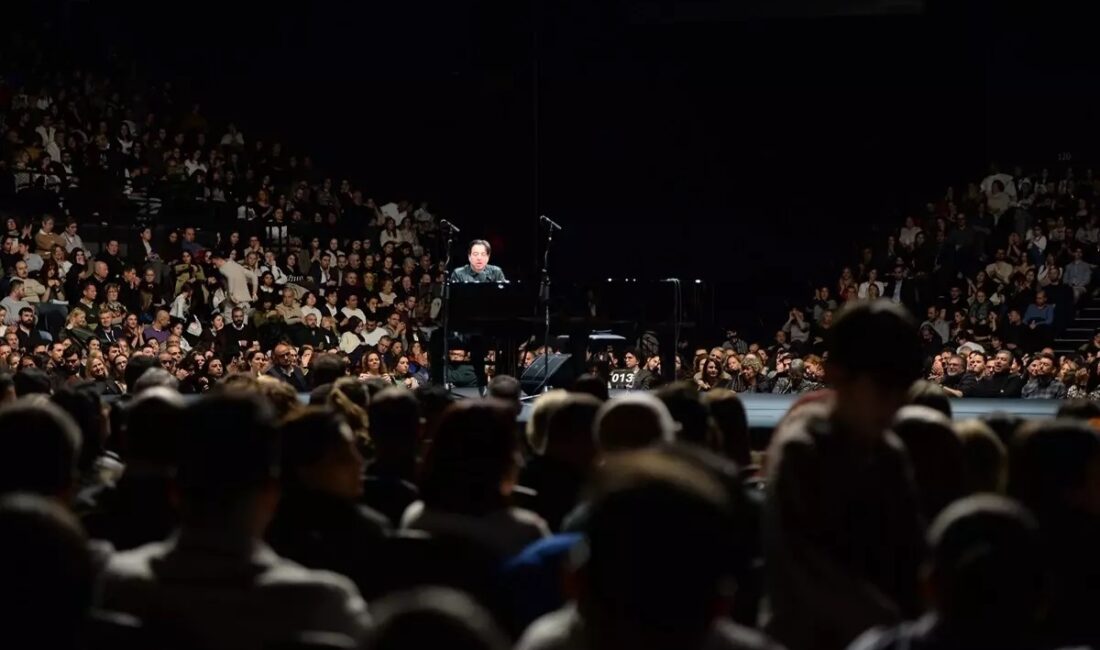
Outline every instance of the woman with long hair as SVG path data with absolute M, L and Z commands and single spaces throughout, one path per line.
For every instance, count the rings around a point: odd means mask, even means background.
M 396 360 L 392 376 L 395 384 L 414 390 L 418 388 L 420 384 L 419 380 L 412 374 L 410 356 L 403 354 L 396 356 Z
M 173 296 L 178 296 L 181 292 L 184 285 L 191 284 L 196 281 L 200 283 L 205 282 L 205 274 L 202 268 L 199 264 L 194 263 L 192 254 L 188 251 L 184 250 L 180 252 L 179 262 L 173 268 L 176 278 Z
M 695 385 L 700 392 L 706 392 L 718 388 L 727 389 L 731 387 L 732 383 L 732 377 L 724 372 L 719 362 L 712 358 L 706 357 L 702 363 L 702 370 L 696 374 L 694 378 Z
M 287 283 L 302 285 L 305 281 L 306 276 L 304 272 L 300 267 L 298 254 L 289 251 L 283 258 L 281 268 L 286 278 Z
M 140 323 L 139 316 L 132 312 L 125 315 L 122 324 L 123 338 L 128 341 L 132 349 L 138 350 L 144 345 L 143 328 Z
M 386 366 L 381 354 L 374 350 L 371 350 L 363 355 L 361 363 L 361 371 L 359 375 L 359 380 L 376 379 L 381 379 L 389 383 L 393 383 L 394 379 Z
M 364 343 L 361 333 L 364 327 L 364 322 L 357 316 L 351 316 L 344 324 L 340 326 L 339 346 L 340 350 L 346 354 L 351 354 Z

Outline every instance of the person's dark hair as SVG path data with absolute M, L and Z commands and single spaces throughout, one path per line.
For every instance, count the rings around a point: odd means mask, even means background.
M 179 383 L 178 379 L 165 369 L 157 367 L 148 369 L 136 380 L 132 386 L 128 385 L 129 392 L 134 395 L 139 395 L 152 388 L 160 387 L 175 390 L 179 388 Z
M 1008 455 L 1006 447 L 986 423 L 976 418 L 956 423 L 954 428 L 962 444 L 964 461 L 967 467 L 968 492 L 972 494 L 984 492 L 995 493 L 1003 493 L 1006 487 Z
M 520 383 L 516 378 L 509 375 L 498 375 L 488 382 L 487 391 L 488 395 L 505 401 L 518 403 L 522 395 L 522 391 Z
M 371 607 L 376 626 L 366 645 L 367 650 L 408 650 L 446 647 L 450 650 L 509 650 L 510 644 L 489 613 L 463 592 L 441 587 L 423 587 L 410 591 L 397 593 L 384 597 Z
M 5 450 L 0 456 L 0 493 L 17 492 L 30 492 L 52 497 L 68 496 L 77 476 L 77 462 L 80 455 L 81 434 L 78 426 L 64 410 L 43 397 L 33 396 L 21 399 L 0 408 L 0 446 Z
M 590 501 L 583 571 L 585 578 L 577 605 L 598 639 L 601 633 L 614 634 L 628 625 L 651 639 L 673 640 L 685 647 L 697 647 L 709 630 L 722 592 L 722 582 L 734 570 L 729 551 L 734 529 L 733 505 L 723 484 L 686 457 L 658 449 L 619 454 L 608 459 L 598 472 Z
M 609 391 L 606 381 L 597 375 L 587 373 L 581 375 L 575 379 L 570 390 L 571 392 L 584 393 L 594 396 L 602 402 L 609 399 Z
M 0 622 L 6 647 L 31 647 L 69 649 L 83 647 L 87 618 L 92 601 L 94 573 L 85 535 L 77 519 L 57 501 L 39 495 L 13 494 L 0 498 L 0 536 L 3 551 L 0 555 L 0 574 L 4 575 L 3 586 L 0 590 Z
M 709 449 L 714 449 L 714 432 L 707 408 L 702 402 L 697 391 L 684 382 L 677 383 L 659 388 L 655 394 L 665 405 L 676 422 L 680 425 L 677 434 L 677 440 L 703 446 Z
M 929 576 L 937 613 L 947 626 L 972 638 L 980 638 L 990 642 L 990 647 L 1003 647 L 1023 641 L 1018 635 L 1033 633 L 1046 595 L 1044 563 L 1045 554 L 1041 543 L 1039 525 L 1028 511 L 1012 500 L 992 494 L 969 496 L 947 507 L 933 523 L 929 532 L 931 555 Z
M 848 304 L 839 311 L 826 335 L 829 365 L 852 375 L 869 375 L 881 384 L 906 388 L 921 375 L 923 360 L 916 323 L 906 309 L 887 299 Z
M 0 371 L 0 400 L 2 400 L 4 395 L 10 391 L 14 391 L 16 390 L 14 378 L 11 373 L 4 371 Z
M 1057 412 L 1056 417 L 1088 422 L 1086 421 L 1096 418 L 1100 418 L 1100 403 L 1087 399 L 1082 398 L 1065 401 L 1061 404 Z
M 148 370 L 155 367 L 160 367 L 159 360 L 154 356 L 141 355 L 130 356 L 124 375 L 124 379 L 130 393 L 134 392 L 133 388 L 140 377 Z
M 1100 451 L 1100 434 L 1084 423 L 1066 419 L 1030 422 L 1021 428 L 1010 448 L 1009 495 L 1019 500 L 1042 520 L 1049 515 L 1057 515 L 1073 508 L 1072 493 L 1085 485 L 1090 469 Z
M 567 394 L 564 400 L 551 410 L 547 421 L 546 432 L 545 456 L 569 461 L 587 466 L 592 462 L 597 452 L 592 431 L 596 416 L 602 404 L 597 398 L 586 394 Z
M 392 387 L 379 392 L 370 402 L 368 410 L 372 439 L 380 456 L 400 455 L 414 459 L 421 425 L 421 411 L 419 402 L 411 392 L 400 388 Z
M 43 370 L 36 367 L 28 367 L 22 369 L 14 375 L 13 382 L 15 387 L 16 395 L 20 397 L 37 394 L 49 395 L 52 390 L 52 384 L 49 375 Z
M 119 447 L 124 461 L 137 459 L 160 466 L 175 466 L 178 458 L 179 437 L 183 429 L 184 400 L 179 393 L 167 388 L 151 388 L 135 398 L 123 410 L 124 423 Z
M 1026 420 L 1015 415 L 1004 411 L 996 411 L 982 418 L 985 424 L 989 426 L 1006 447 L 1010 445 Z
M 952 418 L 952 408 L 947 395 L 941 386 L 926 380 L 916 380 L 910 387 L 908 397 L 908 404 L 929 407 L 943 414 L 948 418 Z
M 309 376 L 311 386 L 314 387 L 335 382 L 339 378 L 345 376 L 346 372 L 346 365 L 344 359 L 338 355 L 330 353 L 314 354 L 311 364 Z
M 236 391 L 228 391 L 206 396 L 186 409 L 184 415 L 189 430 L 180 439 L 180 453 L 177 481 L 183 497 L 182 513 L 189 518 L 235 516 L 245 501 L 270 481 L 279 477 L 279 452 L 271 405 L 260 396 Z
M 928 520 L 934 518 L 945 506 L 968 493 L 967 468 L 964 457 L 963 447 L 948 418 L 938 411 L 927 406 L 911 405 L 899 409 L 893 429 L 908 450 L 922 511 Z
M 290 416 L 282 423 L 279 432 L 281 447 L 283 476 L 284 480 L 294 481 L 296 469 L 315 464 L 324 458 L 327 451 L 337 445 L 346 442 L 344 433 L 347 423 L 343 416 L 335 412 L 324 408 L 310 406 Z
M 742 401 L 734 391 L 725 389 L 713 389 L 703 395 L 703 402 L 708 408 L 716 426 L 722 436 L 721 445 L 724 454 L 743 468 L 752 465 L 751 444 L 747 414 Z
M 488 241 L 481 239 L 476 239 L 471 241 L 468 247 L 468 254 L 471 253 L 474 246 L 480 245 L 484 247 L 486 251 L 487 255 L 492 255 L 492 249 L 490 244 Z
M 348 319 L 347 323 L 339 328 L 341 333 L 354 332 L 363 321 L 356 316 L 353 316 Z
M 462 401 L 453 405 L 444 413 L 425 459 L 421 484 L 421 496 L 427 508 L 472 515 L 484 515 L 504 507 L 507 502 L 501 491 L 502 483 L 516 467 L 517 441 L 513 430 L 514 424 L 508 405 L 492 399 Z
M 105 439 L 108 432 L 108 423 L 101 396 L 89 382 L 75 387 L 63 386 L 52 395 L 51 401 L 60 407 L 74 419 L 81 433 L 80 453 L 77 468 L 82 477 L 93 473 L 96 460 L 103 454 Z
M 430 436 L 437 427 L 445 411 L 454 401 L 452 395 L 441 386 L 429 384 L 420 386 L 415 392 L 420 405 L 425 424 L 425 430 Z
M 316 386 L 309 392 L 309 406 L 324 406 L 328 403 L 330 394 L 333 388 L 333 383 L 324 383 Z

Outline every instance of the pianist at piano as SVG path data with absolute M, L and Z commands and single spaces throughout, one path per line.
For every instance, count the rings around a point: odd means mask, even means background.
M 451 277 L 451 282 L 501 282 L 506 280 L 502 268 L 489 264 L 491 253 L 491 245 L 485 240 L 475 239 L 468 245 L 468 264 L 464 265 L 453 270 Z

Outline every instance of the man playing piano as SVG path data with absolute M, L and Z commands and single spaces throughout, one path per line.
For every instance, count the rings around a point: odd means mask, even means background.
M 477 239 L 470 243 L 468 251 L 468 264 L 454 269 L 451 275 L 451 282 L 505 282 L 505 276 L 499 267 L 489 264 L 491 245 L 485 240 Z

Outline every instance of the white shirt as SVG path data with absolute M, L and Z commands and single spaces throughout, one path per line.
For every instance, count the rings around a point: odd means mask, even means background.
M 915 238 L 918 233 L 922 232 L 922 228 L 918 226 L 910 227 L 902 227 L 899 234 L 898 241 L 902 246 L 912 246 L 915 242 Z
M 350 309 L 347 307 L 345 307 L 340 310 L 343 317 L 349 319 L 355 317 L 359 318 L 361 322 L 365 322 L 366 318 L 365 313 L 360 309 Z
M 381 327 L 377 327 L 372 331 L 368 332 L 365 328 L 361 335 L 362 340 L 367 344 L 371 346 L 377 345 L 381 338 L 386 335 L 386 330 Z
M 302 314 L 303 322 L 306 316 L 310 314 L 314 314 L 318 325 L 320 324 L 322 317 L 322 312 L 315 307 L 311 307 L 303 305 L 299 308 Z
M 867 299 L 870 284 L 868 280 L 859 285 L 858 290 L 858 298 L 863 299 Z M 878 286 L 880 298 L 883 294 L 885 289 L 885 284 L 881 281 L 875 281 L 875 284 Z
M 63 232 L 62 236 L 66 243 L 66 251 L 71 253 L 74 249 L 79 248 L 86 250 L 84 244 L 79 234 L 69 235 L 68 232 Z

